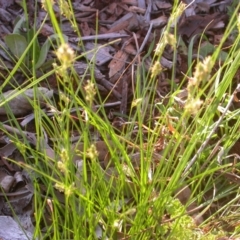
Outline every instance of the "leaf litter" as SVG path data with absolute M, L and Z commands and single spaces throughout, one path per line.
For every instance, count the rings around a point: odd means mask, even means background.
M 109 96 L 103 107 L 105 108 L 111 122 L 119 132 L 123 131 L 127 120 L 114 114 L 126 115 L 128 111 L 128 106 L 135 87 L 131 80 L 132 72 L 136 72 L 140 62 L 146 71 L 150 70 L 154 49 L 151 44 L 156 45 L 162 29 L 166 26 L 172 9 L 172 1 L 147 1 L 143 0 L 111 2 L 105 1 L 79 0 L 72 3 L 75 16 L 81 32 L 81 37 L 77 36 L 67 18 L 63 19 L 61 27 L 68 43 L 78 54 L 83 54 L 84 57 L 74 62 L 74 69 L 79 76 L 91 77 L 92 63 L 97 86 L 103 98 Z M 0 0 L 0 63 L 1 71 L 0 82 L 4 83 L 2 87 L 0 114 L 7 116 L 10 108 L 13 115 L 23 117 L 22 128 L 29 126 L 35 117 L 31 113 L 33 100 L 39 101 L 39 108 L 44 108 L 43 112 L 50 117 L 53 113 L 47 109 L 46 99 L 54 98 L 54 93 L 59 90 L 55 75 L 49 76 L 46 80 L 42 81 L 37 93 L 33 94 L 33 89 L 24 90 L 9 101 L 5 103 L 6 97 L 12 96 L 23 87 L 26 80 L 25 74 L 18 69 L 13 76 L 8 76 L 8 72 L 15 66 L 15 60 L 19 59 L 25 51 L 29 43 L 25 35 L 25 22 L 23 9 L 19 1 L 6 1 Z M 183 38 L 182 49 L 177 56 L 177 61 L 173 61 L 173 53 L 170 48 L 166 48 L 160 61 L 165 70 L 159 77 L 159 82 L 156 90 L 160 97 L 165 97 L 170 91 L 170 85 L 167 79 L 171 76 L 173 66 L 176 66 L 174 80 L 178 85 L 188 69 L 186 65 L 187 54 L 186 50 L 194 37 L 194 42 L 198 44 L 199 36 L 203 33 L 207 34 L 210 41 L 203 41 L 200 50 L 200 54 L 203 58 L 212 53 L 221 38 L 228 21 L 227 8 L 231 5 L 231 1 L 219 1 L 215 0 L 207 1 L 195 1 L 183 0 L 188 6 L 176 24 L 179 33 L 177 34 Z M 24 135 L 23 143 L 32 147 L 37 147 L 35 131 L 20 131 L 14 127 L 1 122 L 0 173 L 0 212 L 2 216 L 14 217 L 10 207 L 13 208 L 20 224 L 26 231 L 34 233 L 34 225 L 31 220 L 32 210 L 31 206 L 33 194 L 29 173 L 24 170 L 25 161 L 15 142 L 9 136 L 9 132 L 20 136 Z M 55 60 L 50 50 L 55 47 L 54 42 L 58 38 L 55 34 L 49 19 L 40 28 L 38 37 L 39 45 L 37 49 L 38 58 L 30 60 L 26 55 L 25 64 L 31 67 L 31 61 L 35 61 L 39 70 L 42 70 L 37 73 L 40 78 L 42 72 L 50 71 Z M 109 148 L 113 143 L 100 140 L 94 142 L 99 156 L 99 161 L 106 181 L 112 181 L 117 184 L 118 174 L 115 168 L 111 163 Z M 134 149 L 135 153 L 128 156 L 132 163 L 132 170 L 123 163 L 122 168 L 127 172 L 126 189 L 126 202 L 131 201 L 132 191 L 137 191 L 136 185 L 132 182 L 131 175 L 137 173 L 140 168 L 140 157 L 136 146 L 130 146 L 130 149 Z M 73 159 L 78 169 L 76 174 L 80 179 L 83 172 L 81 154 L 83 147 L 83 143 L 79 141 L 80 137 L 77 133 L 71 142 L 71 148 L 74 153 Z M 160 153 L 164 148 L 164 140 L 159 138 L 159 145 L 155 146 L 156 152 L 152 154 L 152 163 L 148 170 L 149 180 L 159 161 L 163 161 Z M 39 150 L 45 153 L 49 159 L 59 158 L 59 153 L 54 152 L 54 146 L 49 143 L 50 138 L 46 136 Z M 200 206 L 194 201 L 188 208 L 190 216 L 194 218 L 199 225 L 203 220 L 199 213 Z M 184 205 L 192 193 L 189 187 L 185 187 L 175 194 Z M 37 20 L 39 28 L 47 14 L 38 2 Z M 174 98 L 178 104 L 184 105 L 186 101 L 186 89 L 183 89 L 183 98 L 180 94 Z M 239 180 L 235 173 L 219 173 L 224 175 L 230 182 Z M 34 13 L 34 1 L 28 1 L 27 8 L 30 13 Z M 100 222 L 99 227 L 96 231 L 96 235 L 101 239 L 103 228 Z M 61 16 L 61 11 L 57 4 L 53 6 L 55 14 Z M 234 154 L 239 154 L 239 149 L 235 145 L 230 152 Z M 220 61 L 224 61 L 228 52 L 222 51 Z M 122 231 L 118 232 L 119 239 L 128 238 Z M 226 48 L 231 45 L 232 39 L 228 38 L 225 43 Z M 29 13 L 29 21 L 32 26 L 34 16 Z M 169 120 L 169 130 L 175 132 Z M 6 226 L 5 231 L 10 234 L 12 230 Z M 99 23 L 96 30 L 96 16 Z M 72 109 L 72 113 L 77 110 L 82 109 Z M 5 84 L 5 77 L 9 78 Z M 62 195 L 58 193 L 61 200 Z M 98 108 L 96 103 L 94 108 Z M 15 239 L 15 235 L 10 239 Z M 29 74 L 29 78 L 33 77 Z M 77 184 L 81 185 L 81 181 Z

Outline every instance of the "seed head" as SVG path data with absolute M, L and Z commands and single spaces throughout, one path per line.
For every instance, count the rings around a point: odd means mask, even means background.
M 157 60 L 151 68 L 151 78 L 153 78 L 160 74 L 163 70 L 162 66 L 159 61 L 158 62 Z
M 86 101 L 91 105 L 94 99 L 94 97 L 96 94 L 95 84 L 89 80 L 88 79 L 87 83 L 84 88 L 86 92 Z
M 65 16 L 69 21 L 72 17 L 72 13 L 70 8 L 68 2 L 64 0 L 60 0 L 59 2 L 59 6 L 61 14 L 61 15 Z
M 60 172 L 64 173 L 68 172 L 67 171 L 66 163 L 62 162 L 63 161 L 58 161 L 57 164 L 57 166 L 60 171 Z
M 184 108 L 185 108 L 186 111 L 191 114 L 196 115 L 198 112 L 203 102 L 200 99 L 196 98 L 194 99 L 188 99 Z
M 62 68 L 65 70 L 71 66 L 74 61 L 75 55 L 73 49 L 66 43 L 62 44 L 57 50 L 56 53 L 57 57 L 61 63 L 62 64 Z
M 207 81 L 209 79 L 213 64 L 211 57 L 212 56 L 210 56 L 206 57 L 203 61 L 204 62 L 199 62 L 196 67 L 194 74 L 195 82 Z
M 95 145 L 93 144 L 87 149 L 86 156 L 92 160 L 96 160 L 98 156 L 98 152 Z
M 42 7 L 46 12 L 47 10 L 49 5 L 48 5 L 49 3 L 51 7 L 52 6 L 54 5 L 54 0 L 41 0 L 42 6 Z

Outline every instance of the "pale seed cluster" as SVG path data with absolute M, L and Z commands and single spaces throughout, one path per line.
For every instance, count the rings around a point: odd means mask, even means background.
M 198 62 L 194 73 L 192 78 L 189 78 L 188 86 L 187 87 L 188 93 L 188 97 L 185 106 L 185 110 L 191 114 L 196 115 L 199 110 L 203 102 L 199 99 L 198 93 L 200 83 L 209 81 L 213 63 L 211 57 L 209 56 L 202 61 L 204 62 Z
M 59 6 L 61 15 L 65 16 L 69 21 L 72 17 L 73 16 L 70 8 L 68 2 L 64 0 L 60 0 L 59 2 Z
M 55 63 L 53 63 L 53 66 L 56 71 L 56 75 L 57 74 L 65 79 L 65 77 L 68 75 L 67 72 L 68 68 L 70 68 L 74 62 L 75 58 L 75 54 L 73 50 L 67 43 L 63 43 L 56 51 L 55 53 L 58 59 L 61 64 L 60 66 Z M 66 78 L 67 80 L 65 81 L 68 81 L 69 78 Z
M 49 3 L 49 6 L 53 6 L 54 4 L 54 0 L 41 0 L 42 6 L 42 7 L 46 12 L 48 8 L 48 5 Z
M 98 157 L 98 152 L 95 145 L 93 144 L 87 149 L 86 153 L 86 157 L 92 160 L 96 160 Z
M 58 58 L 62 65 L 61 65 L 64 70 L 65 70 L 70 67 L 73 63 L 75 58 L 75 54 L 73 50 L 67 43 L 64 43 L 57 49 L 56 54 L 57 58 Z
M 85 84 L 84 89 L 86 93 L 86 94 L 85 98 L 87 102 L 91 105 L 92 105 L 94 98 L 96 94 L 95 84 L 89 80 L 88 79 L 86 86 Z

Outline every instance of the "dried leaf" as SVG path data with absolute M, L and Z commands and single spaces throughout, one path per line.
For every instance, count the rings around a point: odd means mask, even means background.
M 16 215 L 15 217 L 16 221 L 20 223 L 21 227 L 22 228 L 26 231 L 33 234 L 34 232 L 35 227 L 34 226 L 32 222 L 32 218 L 33 212 L 32 207 L 31 209 L 31 204 L 29 204 L 30 208 L 29 206 L 28 209 L 25 209 L 24 213 Z
M 87 57 L 89 61 L 93 61 L 94 59 L 94 63 L 98 66 L 100 66 L 112 59 L 112 55 L 108 52 L 110 52 L 111 48 L 110 46 L 105 46 L 103 47 L 99 44 L 97 44 L 97 45 L 91 42 L 89 42 L 85 45 L 85 49 L 88 50 L 93 50 L 87 53 Z
M 196 15 L 185 18 L 179 27 L 179 34 L 188 38 L 192 37 L 197 34 L 201 33 L 212 28 L 220 21 L 226 17 L 224 16 L 226 15 L 217 13 L 215 14 L 203 16 Z
M 198 8 L 201 12 L 209 12 L 210 6 L 210 4 L 208 3 L 202 2 L 198 2 L 200 3 L 196 3 Z
M 3 213 L 7 215 L 11 215 L 13 211 L 17 215 L 25 213 L 24 212 L 24 208 L 31 202 L 33 195 L 34 194 L 25 187 L 23 188 L 17 190 L 19 191 L 4 194 L 9 198 L 8 199 L 8 200 L 5 204 L 2 210 Z M 5 195 L 2 193 L 0 194 L 3 196 Z
M 0 104 L 1 102 L 0 111 L 0 115 L 4 115 L 9 113 L 11 112 L 15 115 L 21 115 L 25 114 L 31 110 L 33 109 L 33 105 L 31 104 L 31 100 L 34 100 L 34 96 L 35 92 L 34 89 L 27 89 L 22 93 L 12 98 L 12 96 L 16 94 L 16 90 L 11 90 L 6 92 L 1 95 L 0 96 Z M 39 106 L 43 106 L 45 101 L 44 100 L 53 96 L 53 91 L 51 90 L 46 89 L 48 88 L 39 87 L 36 92 L 37 98 L 38 100 L 39 98 Z M 10 100 L 6 103 L 4 102 L 10 98 Z M 9 106 L 5 107 L 5 104 Z
M 11 217 L 7 216 L 0 216 L 0 227 L 1 225 L 0 232 L 0 239 L 8 240 L 10 239 L 12 240 L 17 239 L 26 240 L 33 239 L 33 235 L 29 232 L 28 231 L 24 231 Z
M 129 13 L 125 15 L 121 18 L 113 23 L 110 28 L 108 32 L 110 33 L 113 32 L 117 32 L 126 28 L 131 31 L 131 30 L 136 29 L 139 25 L 138 18 L 137 20 L 137 15 L 131 12 L 129 12 Z
M 163 57 L 161 57 L 160 62 L 162 66 L 163 67 L 168 69 L 172 69 L 173 63 L 173 62 Z
M 112 60 L 109 64 L 108 66 L 109 68 L 109 77 L 111 78 L 117 73 L 122 72 L 123 68 L 124 69 L 128 55 L 125 51 L 119 50 L 114 56 Z
M 158 1 L 160 2 L 156 1 L 155 2 L 156 6 L 160 9 L 168 9 L 172 8 L 172 4 L 166 2 Z
M 163 27 L 167 22 L 167 17 L 165 16 L 161 16 L 157 18 L 150 21 L 150 24 L 152 24 L 154 28 L 159 27 Z
M 47 37 L 53 34 L 54 34 L 54 32 L 53 27 L 49 26 L 48 24 L 44 24 L 40 30 L 40 32 L 43 36 Z
M 4 146 L 5 147 L 0 148 L 0 154 L 3 158 L 3 156 L 5 157 L 9 157 L 16 149 L 16 145 L 12 142 L 9 143 Z
M 197 201 L 195 201 L 190 204 L 188 204 L 188 202 L 191 198 L 192 192 L 189 186 L 185 185 L 177 190 L 176 196 L 183 205 L 187 205 L 187 210 L 189 213 L 189 214 L 194 220 L 197 225 L 201 224 L 203 221 L 203 219 L 200 213 L 197 209 L 198 205 L 197 206 Z
M 91 31 L 87 22 L 83 22 L 80 24 L 80 28 L 83 36 L 87 36 L 91 35 Z
M 13 185 L 15 181 L 15 178 L 9 175 L 2 171 L 0 171 L 0 190 L 3 191 L 5 192 L 3 193 L 8 193 Z
M 129 44 L 125 46 L 124 50 L 125 52 L 134 56 L 136 56 L 137 52 L 137 51 L 134 45 L 133 44 Z

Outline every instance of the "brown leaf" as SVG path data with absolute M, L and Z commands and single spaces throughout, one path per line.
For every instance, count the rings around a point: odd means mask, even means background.
M 199 211 L 198 210 L 198 206 L 196 201 L 195 201 L 190 204 L 188 204 L 188 202 L 191 198 L 192 192 L 190 188 L 186 185 L 177 190 L 177 192 L 176 196 L 183 205 L 187 205 L 187 209 L 188 213 L 193 219 L 197 225 L 201 224 L 203 221 L 203 219 Z
M 209 12 L 210 6 L 210 4 L 208 3 L 202 2 L 200 2 L 195 4 L 197 4 L 197 9 L 198 7 L 199 11 L 204 12 Z
M 157 18 L 150 21 L 150 22 L 153 26 L 154 28 L 159 27 L 163 27 L 167 22 L 167 17 L 165 16 L 161 16 Z
M 46 24 L 45 24 L 41 27 L 40 32 L 43 36 L 48 37 L 53 34 L 54 34 L 54 30 L 50 25 Z
M 112 78 L 115 74 L 120 72 L 124 69 L 128 55 L 125 51 L 119 50 L 114 56 L 112 60 L 109 64 L 108 66 L 109 68 L 109 77 Z
M 212 28 L 220 21 L 224 18 L 225 18 L 225 15 L 217 13 L 215 14 L 202 16 L 196 15 L 191 16 L 184 19 L 180 25 L 178 30 L 180 35 L 185 36 L 189 39 L 190 38 L 197 34 L 201 33 Z
M 139 23 L 137 17 L 138 16 L 134 13 L 131 12 L 125 15 L 114 23 L 111 26 L 108 32 L 117 32 L 121 30 L 126 29 L 130 31 L 139 27 Z
M 172 6 L 172 4 L 166 2 L 158 1 L 160 2 L 156 1 L 155 2 L 156 6 L 160 9 L 165 9 L 163 10 L 168 9 L 170 9 Z
M 100 66 L 107 62 L 111 59 L 112 59 L 112 55 L 109 53 L 111 49 L 111 46 L 104 46 L 104 47 L 99 44 L 95 44 L 91 42 L 89 42 L 85 45 L 85 49 L 88 50 L 93 50 L 87 53 L 87 58 L 91 61 L 96 60 L 94 61 L 97 66 Z
M 87 22 L 83 22 L 81 23 L 80 24 L 80 28 L 83 36 L 89 36 L 91 33 L 91 31 L 89 27 Z
M 115 2 L 111 3 L 110 3 L 107 9 L 107 13 L 111 15 L 116 15 L 113 13 L 116 13 L 117 3 Z M 117 17 L 119 16 L 115 16 L 113 17 Z
M 125 52 L 134 56 L 136 56 L 137 52 L 136 47 L 132 44 L 131 43 L 127 45 L 124 47 L 124 50 Z

